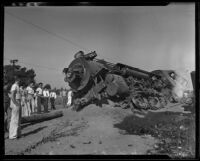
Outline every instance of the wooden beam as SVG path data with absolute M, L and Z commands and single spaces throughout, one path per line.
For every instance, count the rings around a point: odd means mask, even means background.
M 22 125 L 24 123 L 39 122 L 40 122 L 52 119 L 63 116 L 63 112 L 61 111 L 51 111 L 53 112 L 38 114 L 34 114 L 30 116 L 22 117 L 21 121 Z

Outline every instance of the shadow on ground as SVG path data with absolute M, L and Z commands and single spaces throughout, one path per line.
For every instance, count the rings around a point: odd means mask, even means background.
M 42 130 L 48 126 L 43 126 L 45 127 L 41 127 L 29 132 L 22 134 L 22 137 L 25 137 L 29 135 L 34 134 Z
M 31 123 L 26 123 L 21 125 L 21 129 L 23 129 L 29 126 L 30 126 L 41 123 L 42 122 L 33 122 Z

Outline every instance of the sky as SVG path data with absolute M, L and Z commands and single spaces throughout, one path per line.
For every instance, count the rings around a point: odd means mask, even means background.
M 194 3 L 177 3 L 166 6 L 63 6 L 55 7 L 51 6 L 25 7 L 5 7 L 4 30 L 4 64 L 9 64 L 9 59 L 19 59 L 18 64 L 29 69 L 34 68 L 37 82 L 49 83 L 53 87 L 68 87 L 68 85 L 64 80 L 63 68 L 67 67 L 73 59 L 74 54 L 81 50 L 87 53 L 95 50 L 99 58 L 114 63 L 118 62 L 149 71 L 160 69 L 163 70 L 185 70 L 188 74 L 195 69 L 195 7 Z

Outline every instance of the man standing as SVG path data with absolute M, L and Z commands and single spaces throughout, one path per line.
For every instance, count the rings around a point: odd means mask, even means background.
M 31 112 L 34 113 L 35 111 L 35 105 L 34 96 L 34 92 L 33 85 L 34 87 L 33 83 L 32 81 L 26 89 L 28 94 L 27 101 L 28 99 L 28 105 L 29 111 L 31 108 Z
M 54 110 L 55 110 L 55 100 L 57 96 L 56 95 L 55 91 L 53 90 L 52 89 L 50 93 L 50 97 L 51 109 Z
M 20 125 L 21 119 L 21 95 L 19 85 L 20 81 L 19 77 L 15 77 L 15 83 L 12 85 L 11 90 L 11 97 L 10 106 L 12 110 L 11 117 L 9 132 L 9 139 L 15 139 L 20 137 L 21 133 Z
M 72 102 L 72 97 L 73 95 L 72 90 L 69 90 L 67 94 L 68 96 L 68 98 L 67 107 L 71 106 Z
M 44 109 L 44 113 L 47 113 L 48 111 L 48 102 L 49 96 L 49 92 L 47 88 L 48 87 L 44 87 L 43 93 L 43 97 Z
M 39 83 L 39 86 L 36 90 L 37 104 L 37 113 L 40 114 L 41 112 L 41 106 L 42 102 L 43 92 L 42 87 L 43 89 L 43 83 Z
M 63 89 L 61 94 L 62 98 L 63 105 L 64 109 L 66 107 L 67 97 L 67 93 L 66 89 Z

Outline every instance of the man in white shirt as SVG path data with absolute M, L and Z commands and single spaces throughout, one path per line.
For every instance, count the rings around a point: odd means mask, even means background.
M 53 90 L 52 89 L 50 93 L 50 97 L 51 109 L 54 110 L 55 110 L 55 100 L 57 97 L 56 92 Z
M 28 94 L 27 101 L 28 107 L 30 111 L 31 108 L 31 113 L 34 113 L 35 112 L 35 108 L 34 93 L 34 88 L 33 90 L 34 85 L 32 81 L 26 89 Z
M 11 117 L 10 125 L 9 130 L 9 139 L 15 139 L 20 137 L 21 133 L 20 125 L 21 119 L 21 95 L 19 86 L 20 80 L 20 78 L 19 77 L 15 77 L 15 83 L 12 85 L 11 90 L 11 95 L 10 106 L 12 110 Z
M 72 90 L 69 90 L 67 96 L 68 94 L 68 98 L 67 107 L 71 106 L 72 102 L 72 94 L 73 96 Z
M 44 113 L 47 113 L 48 111 L 48 106 L 49 92 L 48 90 L 45 86 L 43 92 L 43 97 L 44 109 Z
M 43 83 L 39 83 L 39 86 L 36 90 L 37 104 L 37 113 L 40 114 L 41 112 L 42 99 L 43 95 L 43 88 L 42 90 L 43 86 Z

